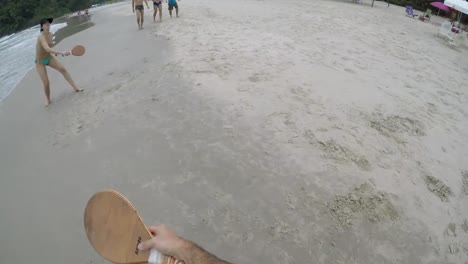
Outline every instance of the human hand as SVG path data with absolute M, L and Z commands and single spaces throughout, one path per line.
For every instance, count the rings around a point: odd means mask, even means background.
M 174 257 L 178 259 L 183 260 L 186 252 L 190 246 L 191 243 L 180 237 L 171 230 L 164 225 L 159 225 L 157 226 L 152 226 L 148 227 L 148 228 L 154 237 L 151 239 L 143 242 L 138 245 L 138 250 L 148 250 L 153 248 L 163 254 Z

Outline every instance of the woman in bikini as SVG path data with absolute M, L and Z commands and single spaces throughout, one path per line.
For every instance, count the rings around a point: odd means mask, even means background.
M 70 55 L 70 52 L 63 52 L 57 51 L 51 48 L 53 44 L 52 39 L 53 35 L 50 31 L 50 26 L 53 20 L 52 18 L 43 18 L 40 23 L 40 29 L 41 33 L 37 40 L 36 49 L 36 68 L 43 83 L 45 95 L 46 95 L 47 102 L 46 107 L 51 103 L 50 96 L 50 85 L 47 72 L 46 66 L 49 66 L 60 72 L 76 92 L 82 91 L 82 89 L 78 88 L 68 72 L 64 67 L 52 54 L 57 55 L 61 55 L 66 56 Z

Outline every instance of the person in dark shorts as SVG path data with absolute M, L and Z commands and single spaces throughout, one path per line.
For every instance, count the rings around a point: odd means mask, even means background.
M 143 29 L 144 16 L 144 12 L 143 1 L 144 1 L 148 9 L 149 9 L 148 3 L 147 0 L 136 0 L 132 0 L 132 9 L 135 14 L 135 10 L 137 10 L 136 14 L 137 16 L 138 30 Z
M 153 18 L 154 22 L 156 22 L 156 17 L 158 10 L 159 12 L 159 21 L 162 21 L 162 1 L 160 0 L 153 0 L 154 9 Z
M 179 17 L 178 12 L 178 5 L 176 0 L 168 0 L 168 6 L 171 19 L 172 17 L 172 11 L 174 8 L 175 6 L 176 12 L 176 17 Z

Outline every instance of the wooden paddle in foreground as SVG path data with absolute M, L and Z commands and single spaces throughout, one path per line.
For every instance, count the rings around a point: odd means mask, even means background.
M 151 239 L 152 235 L 133 206 L 124 196 L 117 192 L 112 190 L 106 190 L 95 193 L 90 199 L 87 204 L 84 215 L 84 225 L 89 242 L 100 255 L 109 261 L 119 264 L 135 264 L 139 263 L 170 264 L 183 264 L 184 262 L 169 256 L 163 255 L 153 249 L 150 251 L 138 251 L 138 244 L 144 241 Z

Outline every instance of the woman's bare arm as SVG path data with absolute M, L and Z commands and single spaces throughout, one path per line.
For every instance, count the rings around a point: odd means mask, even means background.
M 39 38 L 39 40 L 42 46 L 46 52 L 57 55 L 64 55 L 67 54 L 53 49 L 51 48 L 43 35 L 42 34 Z

